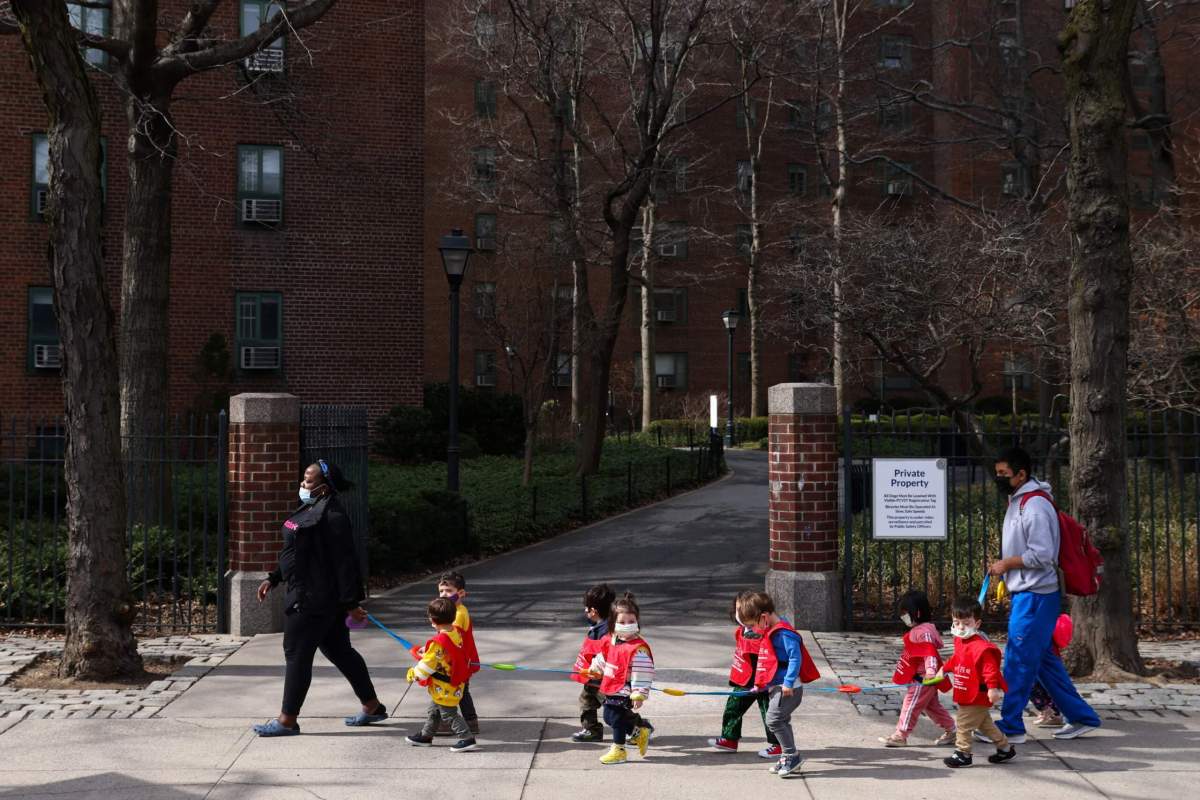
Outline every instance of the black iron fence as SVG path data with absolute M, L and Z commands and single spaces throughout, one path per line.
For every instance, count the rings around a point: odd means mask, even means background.
M 202 632 L 217 631 L 225 603 L 222 576 L 225 570 L 227 420 L 224 411 L 218 415 L 170 417 L 127 449 L 133 454 L 125 466 L 127 515 L 127 565 L 129 588 L 136 602 L 135 631 L 150 633 Z M 0 626 L 61 626 L 64 621 L 67 552 L 66 489 L 64 470 L 65 435 L 61 420 L 11 416 L 0 420 Z
M 369 427 L 366 407 L 322 404 L 308 404 L 301 407 L 300 452 L 301 470 L 321 458 L 338 466 L 354 487 L 338 496 L 349 515 L 355 538 L 355 543 L 364 580 L 369 574 L 368 552 L 369 524 L 368 485 Z
M 1069 513 L 1069 440 L 1065 428 L 1038 422 L 1037 418 L 978 417 L 979 430 L 970 434 L 956 430 L 950 419 L 937 413 L 911 412 L 870 418 L 843 416 L 842 427 L 843 458 L 841 554 L 847 625 L 896 624 L 896 602 L 909 587 L 925 590 L 942 614 L 956 594 L 978 592 L 985 560 L 998 558 L 1005 501 L 994 491 L 992 453 L 1017 443 L 1034 457 L 1036 477 L 1051 483 L 1056 501 Z M 1200 416 L 1172 411 L 1136 414 L 1127 424 L 1127 541 L 1136 612 L 1144 625 L 1200 626 Z M 945 541 L 901 541 L 872 539 L 873 513 L 871 499 L 872 459 L 888 457 L 945 458 L 947 473 L 948 532 Z

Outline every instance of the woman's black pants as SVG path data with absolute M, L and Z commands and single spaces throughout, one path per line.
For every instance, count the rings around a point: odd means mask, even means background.
M 286 661 L 286 668 L 282 712 L 288 715 L 298 715 L 305 699 L 312 679 L 312 666 L 316 651 L 320 651 L 348 680 L 361 703 L 365 704 L 377 698 L 363 658 L 351 645 L 349 633 L 342 616 L 334 614 L 310 614 L 295 612 L 285 616 L 283 644 Z

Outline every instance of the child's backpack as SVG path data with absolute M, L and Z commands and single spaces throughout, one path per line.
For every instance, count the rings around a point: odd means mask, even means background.
M 1034 497 L 1041 497 L 1049 501 L 1056 511 L 1060 530 L 1059 566 L 1063 576 L 1064 588 L 1067 594 L 1078 596 L 1089 596 L 1097 593 L 1102 579 L 1103 559 L 1099 551 L 1093 544 L 1087 531 L 1077 520 L 1060 510 L 1047 493 L 1040 490 L 1021 495 L 1019 508 L 1022 513 L 1027 501 Z

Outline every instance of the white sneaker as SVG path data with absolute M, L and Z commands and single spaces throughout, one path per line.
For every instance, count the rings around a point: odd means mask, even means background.
M 780 745 L 769 745 L 757 752 L 758 757 L 764 759 L 777 759 L 782 756 L 782 749 Z
M 1025 744 L 1027 740 L 1026 733 L 1006 735 L 1007 741 L 1011 744 Z M 974 740 L 984 743 L 994 744 L 993 740 L 981 732 L 977 730 L 972 733 Z M 1059 735 L 1056 732 L 1055 736 Z
M 1052 734 L 1054 738 L 1062 740 L 1078 738 L 1096 730 L 1096 727 L 1083 724 L 1068 723 Z

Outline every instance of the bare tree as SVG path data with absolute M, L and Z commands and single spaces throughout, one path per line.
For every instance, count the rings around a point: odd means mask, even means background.
M 120 454 L 118 371 L 113 314 L 108 298 L 101 248 L 100 110 L 63 3 L 15 0 L 12 9 L 48 112 L 50 261 L 53 275 L 55 308 L 62 344 L 67 449 L 65 460 L 68 534 L 66 636 L 60 675 L 85 679 L 103 679 L 140 672 L 141 663 L 131 629 L 134 615 L 126 577 L 125 496 Z
M 1097 596 L 1074 599 L 1075 638 L 1067 656 L 1072 672 L 1144 672 L 1134 623 L 1129 560 L 1124 523 L 1127 386 L 1127 363 L 1132 270 L 1125 139 L 1127 63 L 1137 0 L 1080 0 L 1072 11 L 1060 40 L 1066 85 L 1071 152 L 1067 178 L 1072 249 L 1069 304 L 1071 356 L 1070 487 L 1073 512 L 1092 535 L 1105 560 L 1105 579 Z

